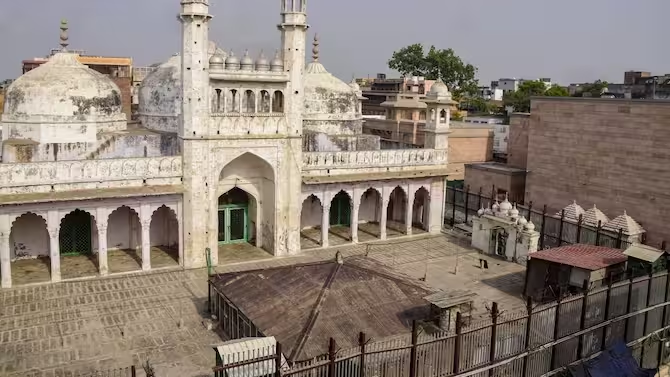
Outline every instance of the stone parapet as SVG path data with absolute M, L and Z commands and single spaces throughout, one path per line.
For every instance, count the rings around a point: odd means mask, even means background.
M 383 150 L 367 151 L 345 152 L 307 152 L 303 153 L 303 170 L 341 169 L 362 168 L 380 168 L 415 166 L 426 166 L 447 165 L 447 150 L 423 149 L 398 149 L 396 150 Z

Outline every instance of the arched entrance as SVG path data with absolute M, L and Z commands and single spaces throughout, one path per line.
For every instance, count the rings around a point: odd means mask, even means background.
M 98 262 L 93 250 L 98 246 L 94 244 L 94 233 L 97 233 L 95 220 L 92 215 L 85 211 L 76 209 L 65 216 L 61 221 L 59 235 L 60 267 L 62 279 L 77 278 L 98 275 Z
M 156 268 L 179 265 L 179 222 L 176 213 L 169 207 L 163 205 L 153 212 L 151 220 L 150 227 L 151 264 L 152 268 Z
M 142 238 L 142 232 L 139 214 L 133 209 L 127 206 L 122 206 L 117 208 L 109 214 L 107 233 L 108 267 L 110 273 L 115 273 L 137 271 L 142 269 L 142 254 L 141 250 Z
M 389 237 L 404 234 L 408 231 L 407 230 L 405 219 L 407 208 L 407 195 L 403 189 L 398 186 L 391 193 L 387 209 L 387 233 Z
M 412 227 L 426 231 L 430 230 L 429 229 L 429 221 L 430 199 L 430 195 L 428 191 L 422 186 L 415 194 L 413 203 L 412 212 Z
M 348 194 L 343 191 L 341 191 L 332 199 L 331 204 L 329 216 L 329 226 L 350 226 L 351 222 L 351 200 Z
M 373 188 L 368 188 L 361 196 L 358 215 L 358 219 L 359 241 L 366 241 L 381 238 L 381 231 L 380 227 L 382 207 L 382 197 L 379 191 Z
M 12 223 L 10 234 L 10 250 L 12 283 L 14 286 L 33 283 L 43 282 L 47 282 L 51 280 L 50 246 L 50 239 L 46 221 L 42 216 L 29 212 L 21 215 Z
M 323 235 L 321 230 L 323 215 L 323 207 L 319 198 L 315 195 L 311 195 L 303 201 L 301 212 L 301 249 L 305 250 L 317 248 L 324 245 Z
M 248 194 L 242 189 L 235 187 L 218 198 L 218 228 L 217 239 L 220 244 L 244 243 L 250 241 L 250 227 L 249 214 L 250 200 Z

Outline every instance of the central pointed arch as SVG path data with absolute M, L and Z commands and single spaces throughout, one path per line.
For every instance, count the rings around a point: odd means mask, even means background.
M 254 153 L 246 152 L 233 159 L 224 166 L 220 173 L 217 191 L 216 205 L 217 211 L 217 239 L 223 245 L 235 242 L 243 242 L 250 243 L 271 253 L 275 252 L 275 170 L 269 162 Z

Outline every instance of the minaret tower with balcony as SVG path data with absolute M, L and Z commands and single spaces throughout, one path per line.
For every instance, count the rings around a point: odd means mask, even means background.
M 211 185 L 205 172 L 209 171 L 208 131 L 210 111 L 208 57 L 209 24 L 210 18 L 208 0 L 181 0 L 181 11 L 178 17 L 182 25 L 181 73 L 182 81 L 182 107 L 179 131 L 183 150 L 183 183 L 184 187 L 183 202 L 183 231 L 184 253 L 183 260 L 185 268 L 206 266 L 205 251 L 217 237 L 211 230 L 207 220 L 210 216 L 210 203 Z
M 450 132 L 450 106 L 456 103 L 452 98 L 452 96 L 448 88 L 441 80 L 437 80 L 432 86 L 430 91 L 427 96 L 426 100 L 428 116 L 426 122 L 424 148 L 431 149 L 448 150 L 448 135 Z
M 281 32 L 281 39 L 284 68 L 289 75 L 290 79 L 287 91 L 286 100 L 286 110 L 289 126 L 289 134 L 292 136 L 302 136 L 302 113 L 304 100 L 303 89 L 303 77 L 305 68 L 306 46 L 306 32 L 309 27 L 307 23 L 306 6 L 307 0 L 281 0 L 281 23 L 277 26 Z

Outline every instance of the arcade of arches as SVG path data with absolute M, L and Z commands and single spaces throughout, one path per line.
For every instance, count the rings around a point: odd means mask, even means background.
M 56 282 L 66 279 L 80 278 L 180 266 L 182 257 L 180 218 L 181 204 L 176 198 L 171 197 L 169 202 L 155 201 L 145 198 L 129 203 L 97 203 L 96 207 L 90 207 L 91 203 L 75 203 L 58 208 L 52 204 L 42 209 L 37 206 L 21 213 L 0 216 L 0 224 L 10 231 L 0 235 L 0 278 L 4 287 L 43 282 Z
M 423 186 L 409 190 L 407 185 L 393 187 L 379 188 L 370 188 L 358 190 L 341 190 L 333 195 L 317 192 L 311 194 L 303 201 L 301 213 L 301 245 L 303 249 L 334 246 L 349 243 L 368 242 L 376 239 L 385 240 L 389 238 L 424 233 L 429 230 L 430 192 Z

